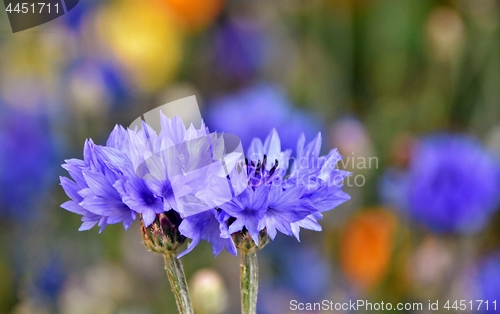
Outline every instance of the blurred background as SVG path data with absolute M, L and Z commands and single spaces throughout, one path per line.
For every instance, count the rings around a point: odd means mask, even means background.
M 498 159 L 500 155 L 500 2 L 493 0 L 312 0 L 306 1 L 178 0 L 83 0 L 65 16 L 38 27 L 12 35 L 6 13 L 0 13 L 0 313 L 124 314 L 177 313 L 160 257 L 147 252 L 141 242 L 138 221 L 126 233 L 120 225 L 110 226 L 99 236 L 97 229 L 79 233 L 80 217 L 58 207 L 68 199 L 59 184 L 64 159 L 82 158 L 82 146 L 87 137 L 102 145 L 115 124 L 128 125 L 139 115 L 162 104 L 195 94 L 210 129 L 238 134 L 246 146 L 253 136 L 264 137 L 274 126 L 280 134 L 284 148 L 294 149 L 298 137 L 303 131 L 309 140 L 322 131 L 324 152 L 336 147 L 345 157 L 339 166 L 354 172 L 345 185 L 352 199 L 324 216 L 322 232 L 302 231 L 300 241 L 281 235 L 260 252 L 259 314 L 290 313 L 290 299 L 305 302 L 367 300 L 374 302 L 424 302 L 431 300 L 490 300 L 489 313 L 500 313 L 500 231 Z M 225 252 L 215 259 L 205 242 L 183 259 L 197 314 L 239 313 L 239 260 Z M 497 311 L 490 305 L 497 299 Z

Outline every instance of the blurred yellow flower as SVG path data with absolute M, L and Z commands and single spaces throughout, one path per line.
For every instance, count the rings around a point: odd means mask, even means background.
M 368 210 L 358 214 L 347 223 L 342 230 L 340 236 L 340 263 L 343 271 L 350 281 L 362 289 L 367 290 L 371 288 L 381 280 L 387 272 L 390 262 L 393 249 L 393 241 L 397 228 L 398 222 L 396 216 L 387 210 L 381 209 Z
M 147 5 L 133 1 L 126 0 L 118 2 L 114 2 L 104 7 L 96 16 L 96 28 L 105 46 L 109 47 L 114 56 L 125 66 L 132 78 L 141 90 L 148 92 L 156 91 L 164 86 L 164 84 L 176 74 L 182 58 L 182 41 L 180 30 L 175 26 L 170 15 L 152 2 Z
M 466 34 L 465 26 L 462 18 L 456 10 L 446 7 L 438 7 L 430 13 L 426 22 L 426 33 L 429 50 L 429 56 L 437 61 L 442 62 L 456 61 L 462 52 Z

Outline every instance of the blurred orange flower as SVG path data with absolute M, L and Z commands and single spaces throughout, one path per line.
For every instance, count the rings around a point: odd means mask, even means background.
M 371 288 L 381 280 L 387 272 L 390 262 L 393 249 L 393 240 L 397 229 L 398 223 L 396 216 L 387 210 L 381 209 L 368 210 L 358 214 L 348 222 L 341 231 L 340 240 L 340 263 L 343 271 L 350 281 L 362 289 L 367 290 Z
M 224 6 L 224 0 L 191 0 L 187 1 L 185 0 L 157 0 L 178 19 L 181 24 L 190 30 L 199 30 L 209 25 L 219 14 Z

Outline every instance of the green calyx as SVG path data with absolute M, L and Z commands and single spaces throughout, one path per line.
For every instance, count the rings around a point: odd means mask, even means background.
M 163 213 L 158 215 L 153 223 L 149 226 L 145 226 L 143 220 L 141 220 L 141 231 L 143 242 L 147 249 L 152 252 L 164 255 L 167 254 L 173 254 L 184 243 L 186 239 L 178 230 L 178 226 L 172 223 L 167 214 Z
M 257 246 L 246 229 L 243 230 L 243 231 L 232 234 L 233 240 L 238 250 L 249 253 L 254 252 L 258 249 L 261 249 L 267 245 L 270 241 L 270 239 L 265 229 L 259 232 L 259 242 Z

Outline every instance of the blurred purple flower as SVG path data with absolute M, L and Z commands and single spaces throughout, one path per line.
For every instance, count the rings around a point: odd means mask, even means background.
M 81 30 L 82 26 L 84 20 L 89 17 L 90 14 L 96 5 L 96 1 L 92 0 L 87 1 L 77 1 L 77 5 L 70 9 L 66 7 L 69 11 L 62 17 L 62 19 L 68 27 L 72 29 L 77 31 Z
M 496 253 L 486 258 L 480 263 L 476 279 L 479 295 L 475 298 L 485 301 L 484 302 L 488 301 L 488 311 L 486 308 L 486 304 L 483 303 L 481 307 L 481 313 L 491 313 L 500 311 L 500 254 Z
M 333 285 L 343 284 L 339 281 L 332 282 L 332 266 L 317 247 L 313 245 L 297 245 L 293 242 L 293 238 L 286 237 L 282 237 L 275 240 L 276 245 L 270 250 L 263 250 L 262 253 L 265 257 L 266 262 L 272 264 L 268 267 L 274 271 L 272 275 L 267 274 L 259 285 L 259 292 L 261 288 L 267 293 L 259 293 L 259 305 L 258 313 L 276 313 L 276 306 L 277 301 L 274 295 L 276 291 L 283 290 L 287 293 L 287 299 L 283 300 L 289 309 L 289 301 L 298 297 L 315 302 L 320 302 L 325 298 L 331 298 Z M 284 308 L 283 312 L 287 312 Z
M 284 268 L 283 272 L 285 275 L 283 279 L 287 287 L 294 288 L 300 296 L 309 299 L 318 300 L 327 297 L 332 285 L 331 276 L 331 267 L 316 247 L 307 247 L 301 249 L 289 250 L 282 253 L 285 255 L 282 259 Z
M 52 302 L 56 302 L 59 296 L 63 289 L 65 280 L 66 280 L 68 274 L 68 270 L 64 268 L 64 266 L 60 259 L 52 257 L 52 258 L 45 262 L 40 264 L 37 269 L 33 284 L 34 291 L 29 291 L 30 295 L 40 294 L 44 297 L 48 297 Z
M 382 203 L 386 205 L 392 206 L 408 214 L 407 202 L 408 204 L 408 190 L 407 192 L 409 178 L 408 173 L 404 170 L 394 167 L 388 167 L 382 176 L 379 182 L 379 192 L 380 198 Z
M 131 95 L 130 88 L 130 84 L 123 69 L 111 60 L 99 59 L 80 59 L 68 65 L 63 75 L 63 84 L 67 85 L 65 89 L 69 92 L 73 101 L 79 104 L 91 107 L 96 106 L 96 103 L 101 104 L 105 104 L 112 108 L 118 108 L 123 106 L 126 102 L 127 98 Z
M 224 74 L 229 78 L 239 80 L 249 79 L 255 76 L 263 66 L 267 52 L 266 35 L 262 28 L 252 20 L 237 20 L 226 19 L 216 30 L 213 49 L 217 70 Z
M 269 133 L 274 127 L 281 135 L 281 141 L 283 148 L 288 149 L 295 148 L 297 139 L 303 132 L 307 138 L 312 138 L 321 128 L 322 123 L 319 119 L 312 115 L 299 109 L 293 107 L 282 90 L 275 86 L 267 84 L 258 84 L 241 91 L 233 95 L 229 95 L 212 101 L 209 104 L 206 114 L 207 125 L 213 130 L 220 132 L 226 132 L 234 134 L 240 137 L 244 148 L 248 147 L 254 137 L 264 140 Z
M 51 133 L 46 117 L 37 112 L 26 113 L 9 109 L 4 107 L 0 107 L 0 157 L 0 214 L 12 218 L 25 218 L 27 213 L 35 214 L 36 205 L 42 201 L 50 186 L 50 181 L 55 177 L 56 163 L 59 147 L 58 141 Z
M 428 138 L 422 141 L 411 161 L 408 180 L 408 208 L 411 215 L 416 219 L 435 231 L 448 232 L 474 232 L 483 228 L 494 211 L 498 208 L 499 202 L 500 175 L 498 163 L 482 148 L 479 142 L 465 136 L 440 135 Z

